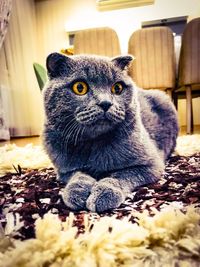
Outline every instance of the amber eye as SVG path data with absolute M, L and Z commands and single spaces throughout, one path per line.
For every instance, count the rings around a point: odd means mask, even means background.
M 75 94 L 80 95 L 85 95 L 88 91 L 88 86 L 85 82 L 79 81 L 75 82 L 72 86 L 72 89 Z
M 119 82 L 116 83 L 112 86 L 111 91 L 113 94 L 120 95 L 123 90 L 124 89 L 122 84 Z

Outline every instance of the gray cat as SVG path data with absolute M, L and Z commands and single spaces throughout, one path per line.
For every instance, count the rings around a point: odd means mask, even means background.
M 120 56 L 113 59 L 102 57 L 84 55 L 69 57 L 53 52 L 47 59 L 47 65 L 49 81 L 44 91 L 44 99 L 46 118 L 44 130 L 44 142 L 46 150 L 57 171 L 58 178 L 67 183 L 62 196 L 66 206 L 74 210 L 87 209 L 92 211 L 101 212 L 118 207 L 124 201 L 128 194 L 139 186 L 152 183 L 158 180 L 163 172 L 165 160 L 169 157 L 175 146 L 178 132 L 177 114 L 173 105 L 167 95 L 157 90 L 143 90 L 136 87 L 127 73 L 127 68 L 132 60 L 132 56 Z

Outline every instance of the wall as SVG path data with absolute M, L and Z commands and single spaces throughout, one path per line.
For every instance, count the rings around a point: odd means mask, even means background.
M 132 32 L 136 30 L 141 27 L 141 22 L 146 21 L 159 19 L 166 18 L 182 16 L 189 16 L 190 19 L 196 17 L 200 15 L 200 0 L 155 0 L 154 5 L 149 5 L 144 7 L 130 8 L 122 10 L 118 10 L 103 12 L 98 12 L 96 8 L 96 0 L 87 0 L 83 1 L 79 0 L 73 0 L 73 9 L 66 18 L 66 22 L 65 26 L 66 32 L 68 32 L 86 28 L 102 26 L 109 26 L 116 30 L 120 39 L 122 52 L 126 53 L 127 49 L 128 40 Z M 66 1 L 67 3 L 72 1 Z
M 68 46 L 68 39 L 67 34 L 65 30 L 65 25 L 66 21 L 70 15 L 71 11 L 73 8 L 73 0 L 41 0 L 36 2 L 36 6 L 37 26 L 38 48 L 38 62 L 44 65 L 46 57 L 49 53 L 56 51 L 60 51 L 61 48 Z
M 132 32 L 140 28 L 141 22 L 143 21 L 182 16 L 189 16 L 189 20 L 200 15 L 200 0 L 155 0 L 155 4 L 144 7 L 131 8 L 127 9 L 102 12 L 98 12 L 96 8 L 96 0 L 40 0 L 36 2 L 36 11 L 38 27 L 38 61 L 43 64 L 45 64 L 45 57 L 51 52 L 56 51 L 60 51 L 61 48 L 65 48 L 69 46 L 68 37 L 68 33 L 82 29 L 87 28 L 104 26 L 108 26 L 115 29 L 119 37 L 121 44 L 122 53 L 127 53 L 127 48 L 128 40 Z M 179 103 L 179 119 L 181 125 L 185 125 L 185 100 L 181 100 Z M 194 120 L 195 124 L 200 124 L 200 116 L 197 116 L 199 111 L 198 104 L 200 107 L 200 99 L 194 100 L 194 110 L 195 108 Z
M 53 48 L 57 50 L 64 46 L 68 46 L 68 42 L 67 33 L 86 28 L 105 26 L 109 26 L 116 30 L 119 36 L 121 44 L 122 52 L 126 54 L 128 40 L 132 32 L 140 28 L 141 22 L 143 21 L 182 16 L 189 16 L 189 19 L 200 16 L 200 0 L 155 0 L 155 4 L 149 6 L 102 12 L 97 11 L 96 6 L 96 0 L 41 0 L 36 2 L 36 11 L 38 22 L 38 32 L 39 40 L 43 39 L 47 41 L 40 45 L 41 50 L 45 52 Z

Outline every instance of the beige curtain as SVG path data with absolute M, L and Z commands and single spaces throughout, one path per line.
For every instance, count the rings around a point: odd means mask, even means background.
M 42 99 L 33 68 L 33 62 L 37 61 L 36 49 L 37 41 L 36 28 L 35 5 L 34 0 L 13 0 L 12 9 L 8 32 L 4 41 L 3 48 L 0 52 L 0 84 L 3 89 L 5 97 L 4 98 L 4 108 L 6 111 L 6 115 L 8 119 L 11 136 L 24 136 L 39 135 L 41 131 L 41 127 L 43 119 Z
M 7 31 L 9 21 L 11 10 L 12 4 L 12 0 L 0 0 L 0 49 L 2 45 Z
M 5 84 L 9 84 L 6 78 L 8 76 L 4 69 L 2 68 L 0 72 L 0 76 L 4 77 L 6 80 L 0 84 L 0 140 L 6 140 L 10 139 L 9 127 L 8 122 L 8 118 L 7 113 L 5 109 L 5 105 L 8 101 L 6 98 L 6 89 Z M 12 0 L 0 0 L 0 50 L 1 48 L 7 32 L 9 21 L 11 10 L 12 4 Z M 4 61 L 5 63 L 5 57 L 4 57 L 0 55 L 3 64 Z

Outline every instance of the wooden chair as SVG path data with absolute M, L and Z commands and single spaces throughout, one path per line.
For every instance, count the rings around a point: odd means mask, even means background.
M 133 55 L 135 59 L 130 70 L 130 75 L 139 87 L 146 89 L 159 89 L 165 91 L 172 97 L 172 93 L 175 87 L 175 62 L 174 41 L 173 34 L 171 30 L 167 27 L 150 27 L 137 30 L 132 35 L 129 40 L 128 52 Z
M 193 132 L 193 121 L 192 98 L 200 96 L 200 17 L 192 20 L 187 24 L 183 33 L 181 49 L 179 61 L 179 67 L 178 84 L 177 88 L 175 92 L 176 94 L 176 98 L 181 98 L 186 97 L 186 119 L 187 133 L 190 134 Z M 200 107 L 199 109 L 199 115 L 200 113 Z
M 95 28 L 83 30 L 79 31 L 75 33 L 74 44 L 74 54 L 92 54 L 105 56 L 112 57 L 119 55 L 120 55 L 121 51 L 120 50 L 120 46 L 118 37 L 116 33 L 113 29 L 107 27 L 103 27 L 101 28 Z

